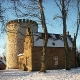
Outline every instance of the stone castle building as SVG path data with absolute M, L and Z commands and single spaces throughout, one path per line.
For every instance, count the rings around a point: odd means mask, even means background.
M 6 65 L 7 65 L 6 69 L 15 69 L 17 68 L 23 70 L 31 71 L 36 70 L 40 70 L 41 66 L 42 55 L 43 43 L 44 33 L 39 33 L 38 30 L 38 25 L 35 21 L 22 19 L 18 19 L 20 20 L 13 20 L 8 22 L 6 27 L 7 29 L 7 43 L 6 48 L 7 46 L 6 55 Z M 47 61 L 46 66 L 47 66 L 46 69 L 58 69 L 65 68 L 65 56 L 64 45 L 63 36 L 62 34 L 58 34 L 48 33 L 48 37 L 47 50 L 46 63 Z M 71 68 L 76 67 L 76 48 L 74 47 L 75 48 L 71 51 L 70 52 L 70 66 Z M 68 44 L 71 49 L 72 45 L 73 40 L 69 34 L 70 33 L 66 33 L 67 37 Z
M 33 35 L 31 36 L 25 36 L 24 45 L 24 52 L 23 54 L 19 54 L 18 57 L 18 69 L 30 71 L 39 70 L 41 69 L 41 64 L 42 56 L 43 52 L 42 54 L 43 47 L 43 43 L 44 33 L 34 32 L 31 34 L 31 32 L 29 28 L 26 30 L 26 35 Z M 65 67 L 65 53 L 64 46 L 63 35 L 59 34 L 48 33 L 48 41 L 47 46 L 46 61 L 46 67 L 47 71 L 49 69 L 64 69 Z M 74 46 L 74 49 L 70 51 L 70 68 L 72 68 L 76 67 L 76 49 Z M 68 34 L 70 33 L 65 34 L 67 35 L 67 39 L 69 48 L 73 47 L 72 46 L 72 39 L 70 35 Z
M 6 26 L 7 30 L 7 41 L 6 50 L 7 48 L 6 53 L 6 66 L 7 64 L 6 69 L 14 69 L 18 68 L 18 62 L 17 55 L 23 53 L 23 50 L 24 46 L 23 48 L 24 44 L 24 39 L 26 31 L 27 30 L 25 29 L 29 27 L 32 32 L 38 32 L 38 25 L 35 21 L 22 19 L 18 19 L 20 20 L 13 20 L 8 22 Z

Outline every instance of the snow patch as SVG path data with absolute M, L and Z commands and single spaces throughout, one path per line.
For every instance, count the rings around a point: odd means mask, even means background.
M 63 36 L 60 34 L 48 34 L 48 40 L 47 47 L 64 47 L 64 45 Z M 34 41 L 34 46 L 43 46 L 43 40 L 44 34 L 42 33 L 33 33 Z M 68 46 L 71 47 L 72 47 L 72 43 L 69 38 L 68 36 L 67 38 Z

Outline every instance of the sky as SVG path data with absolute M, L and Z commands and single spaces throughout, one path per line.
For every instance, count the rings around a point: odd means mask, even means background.
M 53 19 L 56 14 L 61 16 L 61 13 L 59 9 L 54 2 L 54 0 L 47 0 L 43 3 L 44 9 L 44 11 L 46 19 L 47 28 L 49 33 L 60 34 L 62 34 L 63 33 L 62 20 L 58 18 L 58 19 L 53 20 Z M 67 19 L 67 31 L 69 31 L 69 33 L 73 38 L 75 31 L 76 33 L 76 24 L 77 14 L 76 3 L 75 2 L 73 3 L 74 5 L 73 7 L 72 4 L 70 6 Z M 16 16 L 15 18 L 14 12 L 10 10 L 8 10 L 8 11 L 4 13 L 4 17 L 5 15 L 8 21 L 13 20 L 18 18 Z M 3 51 L 4 52 L 3 46 L 6 44 L 6 36 L 5 35 L 2 37 L 0 37 L 0 53 L 1 55 Z M 77 40 L 77 44 L 76 42 L 78 49 L 80 45 L 79 41 L 80 39 L 80 30 L 79 32 Z M 4 7 L 7 7 L 13 5 L 11 4 L 8 2 L 9 3 L 5 2 L 1 5 Z M 42 32 L 42 28 L 39 27 L 38 31 L 41 32 Z

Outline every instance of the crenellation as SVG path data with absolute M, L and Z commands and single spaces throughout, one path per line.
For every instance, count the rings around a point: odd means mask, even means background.
M 17 20 L 12 20 L 7 23 L 7 25 L 12 24 L 10 23 L 14 24 L 12 23 L 18 23 L 23 22 L 21 23 L 25 22 L 28 23 L 32 23 L 36 25 L 38 25 L 35 21 L 27 19 L 15 19 Z

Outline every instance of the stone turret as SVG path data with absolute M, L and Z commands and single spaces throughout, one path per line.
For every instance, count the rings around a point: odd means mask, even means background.
M 17 55 L 21 53 L 23 53 L 23 48 L 24 44 L 23 46 L 24 40 L 24 38 L 26 33 L 26 29 L 29 27 L 32 32 L 38 32 L 38 25 L 35 21 L 29 20 L 22 19 L 24 20 L 20 19 L 18 20 L 13 20 L 8 22 L 6 26 L 7 30 L 7 42 L 6 49 L 7 49 L 6 53 L 6 57 L 7 67 L 5 68 L 10 69 L 16 69 L 18 67 L 17 63 L 18 65 L 17 59 Z

